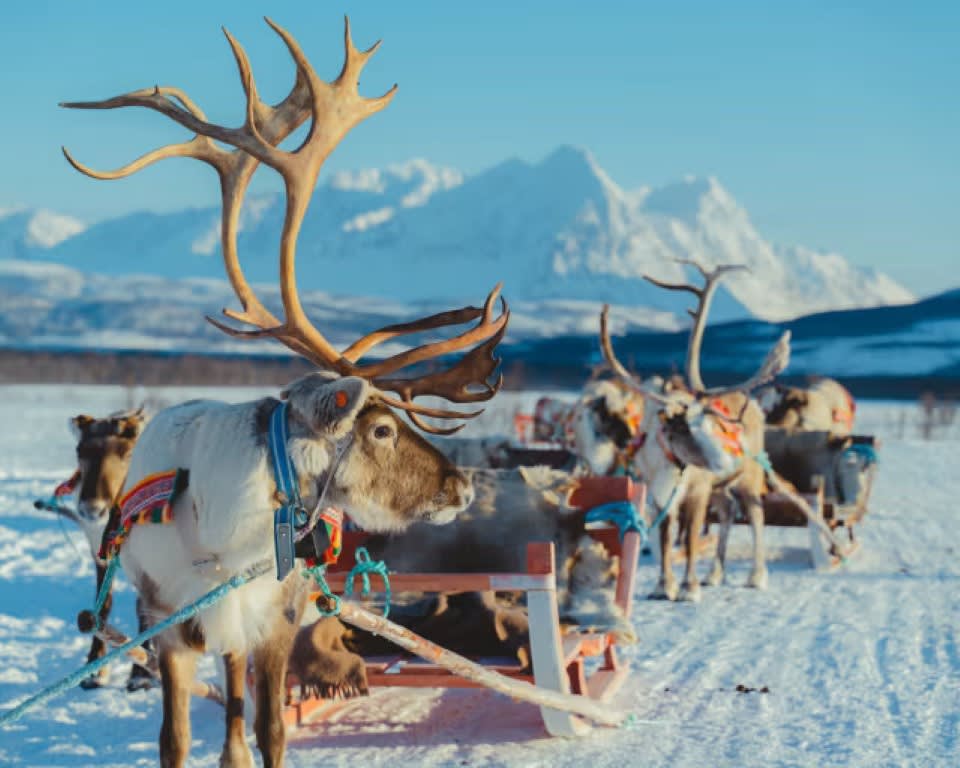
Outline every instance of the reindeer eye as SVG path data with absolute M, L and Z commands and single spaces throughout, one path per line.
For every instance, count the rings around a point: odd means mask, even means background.
M 385 425 L 377 425 L 374 430 L 374 437 L 377 439 L 382 440 L 390 438 L 393 434 L 393 430 L 389 426 Z

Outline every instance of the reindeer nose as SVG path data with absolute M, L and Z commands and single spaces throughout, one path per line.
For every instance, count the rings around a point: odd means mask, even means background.
M 470 506 L 474 499 L 474 490 L 471 478 L 462 472 L 458 470 L 448 475 L 445 480 L 444 489 L 451 507 L 456 507 L 461 511 Z

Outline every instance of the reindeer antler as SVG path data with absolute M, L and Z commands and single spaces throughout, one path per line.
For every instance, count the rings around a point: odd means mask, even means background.
M 678 258 L 678 263 L 694 266 L 704 279 L 704 284 L 701 288 L 685 283 L 669 283 L 644 275 L 644 279 L 657 286 L 669 290 L 690 292 L 697 297 L 697 308 L 688 312 L 693 319 L 688 344 L 685 367 L 685 371 L 688 385 L 696 394 L 713 396 L 735 391 L 747 392 L 769 381 L 781 372 L 789 362 L 789 349 L 790 332 L 786 330 L 768 354 L 759 370 L 744 382 L 736 385 L 707 389 L 701 376 L 700 359 L 703 337 L 706 326 L 706 320 L 717 288 L 723 276 L 736 271 L 750 271 L 746 265 L 720 265 L 709 271 L 696 261 Z
M 493 354 L 506 329 L 510 311 L 502 298 L 500 315 L 494 315 L 501 285 L 494 287 L 482 308 L 468 307 L 441 313 L 409 323 L 380 328 L 339 352 L 306 317 L 296 287 L 295 263 L 297 236 L 324 161 L 351 128 L 389 104 L 398 86 L 372 100 L 358 95 L 358 77 L 380 42 L 361 52 L 351 42 L 349 20 L 345 21 L 345 60 L 339 76 L 329 83 L 318 77 L 297 42 L 285 29 L 266 19 L 286 46 L 297 67 L 296 82 L 287 97 L 274 107 L 260 101 L 247 56 L 241 45 L 224 29 L 236 61 L 246 97 L 245 121 L 239 129 L 213 125 L 182 90 L 168 87 L 139 90 L 104 101 L 63 103 L 66 108 L 105 109 L 134 106 L 156 110 L 196 133 L 190 141 L 162 147 L 113 172 L 97 172 L 75 161 L 64 147 L 65 158 L 80 172 L 98 179 L 123 178 L 157 161 L 170 157 L 191 157 L 211 165 L 219 174 L 223 202 L 222 247 L 226 271 L 244 311 L 224 310 L 225 316 L 251 326 L 256 330 L 237 329 L 207 317 L 210 322 L 228 334 L 242 338 L 272 337 L 321 367 L 370 380 L 377 388 L 398 394 L 400 399 L 383 396 L 386 403 L 406 410 L 414 422 L 424 430 L 447 435 L 461 428 L 443 429 L 425 423 L 418 416 L 441 418 L 471 418 L 481 413 L 423 407 L 412 401 L 420 395 L 435 395 L 455 403 L 488 401 L 502 386 L 502 377 L 492 384 L 489 380 L 500 361 Z M 256 297 L 240 267 L 236 244 L 240 207 L 253 173 L 261 162 L 276 170 L 285 181 L 286 211 L 280 245 L 280 278 L 284 320 L 278 320 Z M 451 338 L 422 345 L 363 367 L 356 364 L 363 354 L 390 338 L 476 321 L 477 325 Z M 465 349 L 465 355 L 450 368 L 418 377 L 386 378 L 404 368 Z M 290 153 L 277 148 L 279 144 L 310 117 L 311 129 L 299 148 Z M 214 139 L 236 148 L 228 151 L 214 144 Z
M 600 333 L 601 349 L 606 362 L 614 373 L 625 385 L 646 397 L 662 404 L 668 403 L 669 399 L 649 387 L 643 385 L 642 380 L 630 373 L 615 355 L 610 337 L 608 317 L 609 313 L 609 304 L 604 304 L 600 318 Z

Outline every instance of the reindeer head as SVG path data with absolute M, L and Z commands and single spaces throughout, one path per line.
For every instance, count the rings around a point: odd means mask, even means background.
M 77 512 L 84 521 L 94 523 L 105 523 L 110 510 L 121 490 L 125 479 L 133 447 L 145 423 L 144 412 L 140 409 L 134 412 L 114 414 L 101 420 L 84 414 L 70 419 L 70 425 L 77 438 L 76 452 L 80 477 Z
M 368 531 L 400 531 L 415 522 L 446 523 L 472 503 L 474 492 L 470 479 L 453 465 L 442 453 L 396 415 L 384 402 L 381 394 L 364 380 L 356 377 L 341 377 L 328 373 L 315 373 L 304 376 L 287 386 L 282 395 L 289 403 L 292 426 L 291 454 L 295 465 L 309 462 L 310 444 L 318 439 L 345 446 L 342 459 L 337 466 L 328 493 L 330 502 L 349 511 L 354 520 Z
M 723 265 L 709 272 L 694 263 L 706 281 L 702 289 L 686 284 L 671 284 L 645 277 L 649 282 L 669 290 L 680 290 L 693 293 L 698 299 L 697 309 L 689 312 L 693 318 L 686 358 L 685 381 L 657 385 L 645 384 L 626 369 L 615 356 L 609 334 L 607 305 L 601 313 L 601 347 L 605 358 L 620 380 L 641 394 L 652 406 L 660 423 L 659 428 L 667 449 L 683 463 L 697 466 L 722 475 L 728 474 L 739 465 L 743 450 L 737 435 L 743 413 L 749 402 L 749 392 L 773 379 L 785 368 L 789 360 L 789 330 L 784 333 L 768 354 L 758 371 L 744 382 L 726 387 L 706 388 L 700 374 L 700 353 L 707 314 L 720 279 L 724 274 L 746 268 L 741 265 Z M 739 395 L 739 411 L 732 411 L 727 404 L 733 395 Z
M 181 89 L 168 87 L 147 88 L 102 101 L 68 103 L 63 106 L 86 109 L 141 107 L 158 111 L 196 134 L 190 140 L 156 149 L 115 172 L 97 172 L 77 162 L 63 149 L 68 161 L 82 173 L 98 179 L 119 179 L 167 157 L 187 157 L 202 161 L 217 170 L 223 199 L 221 245 L 227 275 L 243 308 L 241 312 L 224 310 L 225 315 L 250 327 L 244 330 L 207 318 L 218 328 L 236 338 L 273 338 L 333 375 L 333 379 L 308 377 L 292 384 L 286 393 L 306 435 L 336 439 L 350 433 L 355 438 L 337 473 L 337 485 L 351 514 L 372 527 L 395 528 L 420 517 L 443 521 L 470 502 L 470 484 L 450 463 L 398 420 L 392 409 L 403 410 L 420 430 L 449 435 L 463 426 L 439 427 L 422 418 L 467 419 L 480 414 L 422 405 L 414 400 L 431 395 L 458 404 L 487 401 L 501 388 L 502 376 L 491 381 L 499 362 L 493 354 L 506 329 L 509 313 L 505 300 L 498 315 L 499 284 L 492 290 L 482 307 L 466 307 L 373 331 L 339 351 L 306 316 L 297 290 L 295 264 L 298 235 L 324 161 L 352 128 L 390 104 L 397 86 L 378 98 L 363 98 L 358 91 L 360 74 L 380 43 L 363 52 L 354 47 L 347 20 L 344 39 L 345 57 L 339 76 L 330 83 L 320 78 L 291 34 L 268 19 L 267 23 L 278 34 L 295 63 L 296 79 L 287 97 L 272 107 L 260 99 L 248 58 L 240 44 L 225 31 L 236 61 L 246 99 L 245 120 L 239 128 L 227 128 L 209 122 L 201 109 Z M 241 270 L 237 249 L 237 231 L 242 202 L 253 173 L 261 163 L 275 170 L 284 180 L 286 209 L 279 247 L 280 285 L 283 319 L 278 319 L 258 299 Z M 389 357 L 364 364 L 357 362 L 379 344 L 401 337 L 475 322 L 474 326 L 448 338 L 425 343 Z M 311 124 L 301 145 L 293 151 L 281 150 L 279 144 L 309 119 Z M 462 351 L 462 356 L 446 368 L 434 361 Z M 397 372 L 419 365 L 418 375 L 396 376 Z
M 589 381 L 577 406 L 574 427 L 577 455 L 585 462 L 593 474 L 609 474 L 625 452 L 638 431 L 643 417 L 643 399 L 616 381 L 610 380 Z

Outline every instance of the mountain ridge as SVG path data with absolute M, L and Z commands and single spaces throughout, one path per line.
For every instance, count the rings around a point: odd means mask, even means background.
M 706 265 L 741 262 L 752 272 L 730 276 L 717 301 L 714 320 L 748 317 L 782 320 L 820 310 L 907 302 L 915 297 L 888 277 L 851 266 L 842 256 L 797 246 L 781 246 L 764 241 L 733 196 L 713 177 L 688 177 L 660 187 L 626 190 L 617 185 L 586 150 L 563 145 L 535 164 L 512 158 L 472 176 L 419 159 L 382 168 L 334 173 L 318 186 L 298 244 L 298 278 L 301 286 L 342 294 L 354 293 L 409 302 L 420 300 L 478 300 L 477 294 L 503 278 L 511 300 L 606 301 L 622 306 L 643 306 L 681 318 L 688 298 L 657 289 L 640 279 L 647 273 L 672 281 L 696 279 L 695 271 L 676 262 L 692 258 Z M 165 213 L 136 212 L 84 226 L 78 221 L 66 236 L 31 240 L 0 214 L 0 257 L 59 263 L 88 273 L 119 276 L 153 274 L 169 278 L 221 278 L 218 206 Z M 273 283 L 283 208 L 279 197 L 249 199 L 243 210 L 239 247 L 245 270 L 252 281 Z

